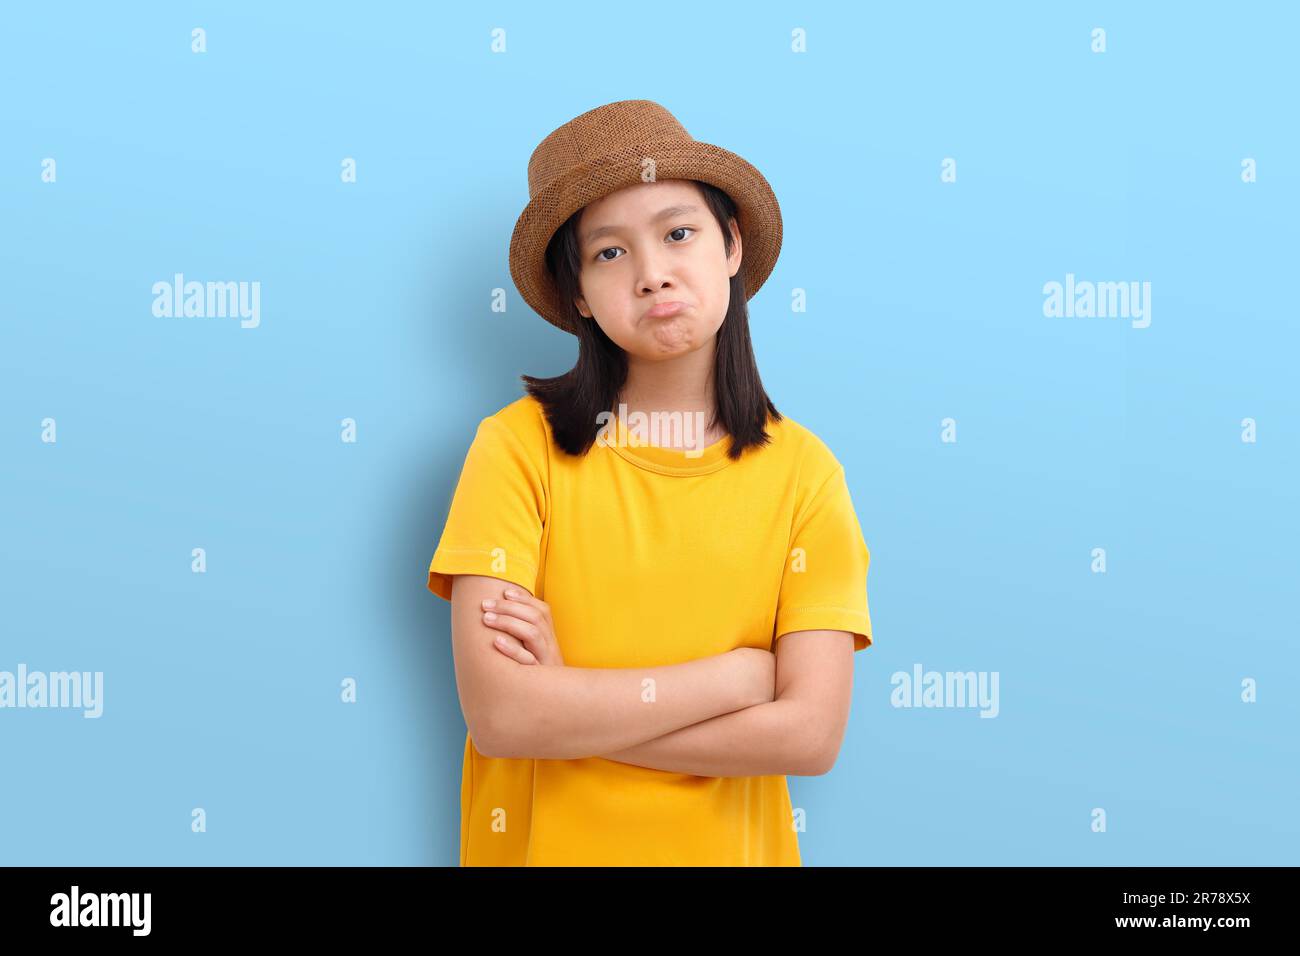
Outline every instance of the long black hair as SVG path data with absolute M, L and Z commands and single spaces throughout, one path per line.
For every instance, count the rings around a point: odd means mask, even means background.
M 594 319 L 581 316 L 574 299 L 580 295 L 581 256 L 577 234 L 580 209 L 555 232 L 546 249 L 546 262 L 572 326 L 576 329 L 580 353 L 573 369 L 551 379 L 521 375 L 526 391 L 542 404 L 557 445 L 571 455 L 584 455 L 594 442 L 601 422 L 600 413 L 611 412 L 629 373 L 626 353 L 606 335 Z M 714 371 L 715 415 L 706 428 L 713 429 L 720 423 L 731 437 L 728 456 L 737 460 L 746 448 L 764 446 L 772 440 L 765 427 L 769 418 L 779 422 L 782 417 L 763 388 L 750 338 L 743 261 L 730 282 L 729 307 L 717 334 Z M 734 201 L 724 191 L 705 182 L 691 180 L 699 189 L 721 229 L 728 255 L 735 243 L 728 223 L 738 215 Z

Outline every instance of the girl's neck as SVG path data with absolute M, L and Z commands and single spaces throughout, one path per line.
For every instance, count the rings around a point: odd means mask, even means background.
M 627 377 L 616 402 L 625 404 L 629 412 L 704 413 L 706 422 L 712 420 L 716 406 L 713 373 L 715 342 L 671 360 L 649 361 L 629 356 Z
M 721 423 L 710 429 L 716 409 L 712 355 L 707 355 L 707 366 L 697 355 L 701 350 L 675 360 L 663 362 L 636 362 L 630 359 L 628 378 L 617 399 L 615 411 L 626 422 L 636 412 L 645 416 L 634 430 L 639 431 L 648 425 L 652 433 L 637 436 L 644 442 L 670 448 L 689 447 L 701 449 L 721 440 L 727 434 Z M 669 436 L 668 416 L 681 423 L 683 434 Z

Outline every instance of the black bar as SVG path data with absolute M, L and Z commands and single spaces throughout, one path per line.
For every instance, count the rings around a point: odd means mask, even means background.
M 48 943 L 73 933 L 78 944 L 150 938 L 179 943 L 249 942 L 267 940 L 376 941 L 418 938 L 436 942 L 469 928 L 494 940 L 512 934 L 586 933 L 599 924 L 634 939 L 676 920 L 705 923 L 741 935 L 814 930 L 819 940 L 827 928 L 850 923 L 864 944 L 883 941 L 900 929 L 921 935 L 913 938 L 1033 939 L 1107 935 L 1185 941 L 1196 937 L 1227 943 L 1258 930 L 1286 931 L 1295 867 L 923 867 L 746 869 L 591 868 L 177 867 L 0 867 L 0 926 L 7 942 L 35 936 Z M 119 926 L 52 925 L 98 920 L 100 912 Z M 148 893 L 148 933 L 144 935 L 144 896 L 100 895 Z

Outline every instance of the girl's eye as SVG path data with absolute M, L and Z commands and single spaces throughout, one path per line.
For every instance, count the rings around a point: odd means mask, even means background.
M 596 255 L 596 259 L 603 262 L 614 261 L 618 256 L 609 257 L 604 254 L 613 251 L 618 251 L 621 247 L 608 247 L 599 251 Z M 673 236 L 678 233 L 688 232 L 693 233 L 697 230 L 693 227 L 677 227 L 668 233 L 669 236 Z M 674 240 L 677 243 L 684 241 L 686 237 Z

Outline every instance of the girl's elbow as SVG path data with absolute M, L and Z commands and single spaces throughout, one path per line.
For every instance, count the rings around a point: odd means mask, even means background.
M 812 775 L 820 776 L 829 773 L 837 760 L 839 748 L 835 747 L 822 750 L 818 755 L 818 759 L 815 761 Z
M 511 759 L 570 759 L 578 754 L 569 754 L 566 749 L 549 744 L 547 736 L 548 728 L 545 720 L 536 720 L 512 708 L 494 708 L 480 716 L 478 727 L 480 738 L 471 731 L 476 747 L 483 756 Z
M 508 720 L 506 715 L 496 708 L 486 708 L 477 714 L 469 726 L 469 732 L 475 748 L 484 757 L 499 758 L 516 756 L 518 745 L 513 728 Z
M 822 751 L 805 751 L 794 758 L 792 762 L 792 769 L 787 773 L 798 776 L 819 776 L 828 773 L 835 761 L 835 755 L 826 753 Z
M 842 728 L 816 736 L 816 742 L 810 744 L 806 738 L 802 742 L 803 746 L 797 750 L 793 762 L 796 766 L 795 774 L 803 776 L 819 776 L 829 773 L 837 760 L 843 736 Z

